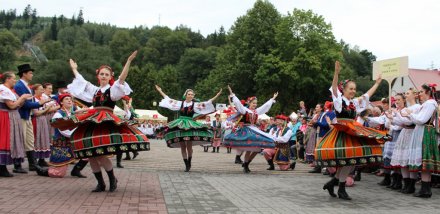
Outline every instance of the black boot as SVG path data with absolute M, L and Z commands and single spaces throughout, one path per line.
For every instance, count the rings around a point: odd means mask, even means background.
M 122 152 L 118 152 L 116 155 L 117 162 L 116 166 L 117 164 L 117 168 L 124 168 L 121 163 L 122 161 Z
M 402 193 L 407 194 L 411 194 L 415 192 L 415 185 L 417 180 L 415 179 L 410 179 L 408 189 L 407 187 L 406 191 L 402 191 Z
M 361 170 L 356 170 L 355 173 L 356 173 L 354 179 L 354 181 L 361 181 Z
M 386 173 L 384 174 L 384 178 L 381 182 L 377 183 L 382 186 L 387 186 L 391 184 L 391 179 L 390 174 Z
M 36 167 L 36 171 L 39 176 L 42 176 L 49 177 L 48 170 L 49 169 L 46 169 L 38 165 L 34 166 Z
M 44 158 L 40 158 L 38 161 L 38 165 L 42 167 L 48 167 L 49 166 L 45 160 Z
M 387 186 L 387 188 L 394 188 L 397 183 L 397 179 L 398 175 L 396 173 L 392 173 L 394 174 L 391 174 L 391 181 L 390 185 Z
M 0 165 L 0 177 L 13 177 L 13 174 L 10 173 L 7 168 L 6 165 Z
M 236 155 L 235 162 L 235 164 L 243 164 L 243 162 L 240 157 L 240 155 Z
M 352 200 L 352 199 L 347 193 L 345 189 L 346 182 L 339 182 L 338 195 L 339 198 L 341 199 L 348 200 Z
M 94 174 L 94 175 L 98 183 L 96 187 L 92 192 L 101 192 L 105 191 L 106 186 L 102 175 L 102 172 L 97 172 L 95 173 Z
M 188 157 L 188 165 L 189 167 L 188 172 L 190 170 L 192 165 L 191 166 L 192 157 Z
M 410 184 L 411 180 L 410 178 L 403 178 L 403 186 L 401 190 L 398 192 L 402 192 L 403 193 L 407 191 Z
M 269 159 L 271 160 L 267 160 L 268 164 L 269 164 L 269 168 L 266 169 L 268 170 L 274 170 L 275 169 L 274 166 L 273 159 Z
M 131 160 L 130 153 L 131 152 L 127 151 L 125 152 L 126 156 L 123 160 Z M 133 157 L 133 159 L 134 159 L 134 158 Z
M 117 184 L 118 180 L 115 178 L 113 169 L 109 171 L 106 171 L 108 175 L 109 179 L 110 186 L 109 189 L 110 192 L 114 192 L 117 188 Z
M 14 162 L 14 167 L 13 172 L 16 173 L 27 173 L 27 171 L 22 168 L 21 163 L 20 161 L 16 160 L 14 160 L 15 164 Z
M 431 189 L 431 182 L 426 182 L 422 181 L 421 188 L 419 192 L 413 195 L 416 197 L 426 198 L 430 198 L 432 194 Z
M 28 159 L 29 167 L 29 171 L 36 171 L 36 166 L 35 168 L 36 162 L 36 160 L 34 155 L 34 151 L 32 150 L 33 151 L 28 151 L 27 150 L 26 155 Z
M 71 176 L 75 176 L 81 178 L 85 178 L 87 177 L 81 174 L 81 170 L 87 165 L 88 161 L 82 160 L 82 159 L 78 161 L 73 168 L 71 172 Z
M 185 172 L 189 172 L 190 168 L 189 166 L 189 162 L 188 159 L 183 159 L 185 164 Z
M 215 153 L 216 148 L 215 147 L 211 147 L 213 148 L 212 153 Z
M 296 162 L 292 162 L 290 165 L 290 169 L 294 170 L 296 166 Z
M 133 151 L 133 159 L 132 157 L 133 161 L 139 154 L 138 151 Z
M 396 190 L 401 190 L 402 188 L 402 175 L 400 174 L 395 173 L 396 175 L 396 181 L 394 186 L 392 187 L 391 188 L 391 189 Z
M 219 147 L 216 148 L 217 152 L 218 154 L 219 152 Z
M 308 171 L 308 173 L 321 173 L 321 168 L 320 167 L 316 165 L 312 170 Z
M 231 153 L 232 149 L 233 148 L 227 147 L 227 153 Z
M 338 184 L 339 183 L 339 179 L 333 177 L 331 180 L 326 183 L 323 187 L 323 189 L 328 191 L 329 195 L 333 197 L 336 197 L 336 194 L 334 192 L 334 186 Z
M 249 162 L 244 162 L 243 165 L 243 172 L 246 173 L 250 173 L 249 164 Z

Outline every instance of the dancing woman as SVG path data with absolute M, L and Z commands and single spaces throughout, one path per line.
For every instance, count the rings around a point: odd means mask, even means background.
M 196 113 L 201 114 L 208 114 L 214 112 L 215 108 L 212 102 L 222 93 L 222 89 L 212 98 L 205 102 L 197 102 L 194 100 L 195 94 L 192 89 L 187 89 L 183 96 L 184 101 L 179 101 L 169 98 L 157 84 L 155 89 L 161 94 L 163 98 L 159 104 L 159 106 L 170 110 L 179 112 L 179 118 L 168 123 L 164 137 L 169 148 L 181 148 L 181 152 L 185 165 L 185 172 L 190 171 L 193 151 L 192 148 L 195 145 L 201 145 L 211 143 L 213 135 L 211 131 L 209 131 L 207 126 L 200 123 L 194 120 L 192 116 Z
M 83 114 L 73 115 L 66 118 L 57 119 L 52 123 L 54 127 L 63 130 L 77 128 L 72 134 L 70 139 L 74 147 L 74 152 L 77 158 L 88 158 L 93 172 L 98 183 L 93 192 L 100 192 L 105 191 L 106 187 L 101 171 L 102 166 L 107 173 L 110 181 L 110 192 L 116 191 L 117 186 L 117 180 L 114 175 L 112 163 L 108 156 L 120 152 L 130 151 L 149 150 L 149 142 L 146 136 L 134 127 L 130 126 L 113 113 L 116 102 L 126 95 L 129 95 L 132 91 L 128 84 L 125 82 L 131 62 L 138 55 L 136 50 L 129 57 L 118 79 L 115 82 L 113 70 L 108 65 L 103 65 L 96 70 L 99 87 L 92 84 L 84 79 L 77 69 L 77 64 L 71 58 L 70 65 L 75 76 L 74 80 L 68 87 L 69 92 L 75 97 L 85 101 L 93 103 L 94 108 L 89 110 Z
M 382 149 L 380 145 L 384 140 L 388 138 L 385 133 L 374 129 L 364 127 L 355 121 L 356 114 L 361 112 L 367 105 L 370 97 L 374 94 L 382 79 L 379 77 L 374 85 L 361 98 L 355 98 L 356 90 L 356 83 L 350 80 L 343 81 L 338 88 L 338 79 L 340 71 L 340 64 L 336 60 L 335 67 L 335 71 L 331 89 L 332 96 L 336 115 L 336 118 L 332 121 L 334 128 L 324 136 L 317 146 L 315 152 L 316 163 L 321 166 L 332 167 L 337 167 L 337 171 L 335 177 L 325 184 L 323 189 L 328 191 L 332 197 L 337 197 L 334 193 L 334 185 L 339 184 L 338 195 L 340 199 L 351 200 L 350 196 L 345 192 L 345 180 L 348 175 L 356 165 L 360 165 L 377 164 L 382 162 Z
M 246 174 L 250 172 L 249 165 L 255 156 L 260 152 L 262 148 L 275 148 L 275 144 L 272 136 L 269 134 L 262 131 L 255 125 L 258 120 L 258 116 L 265 113 L 269 111 L 277 96 L 278 96 L 278 92 L 275 93 L 272 98 L 263 105 L 257 108 L 257 97 L 250 97 L 246 100 L 248 105 L 246 108 L 235 95 L 232 91 L 228 84 L 229 92 L 238 114 L 233 117 L 238 119 L 239 124 L 236 131 L 225 136 L 224 141 L 224 146 L 239 149 L 246 152 L 245 157 L 245 161 L 243 164 L 243 170 Z

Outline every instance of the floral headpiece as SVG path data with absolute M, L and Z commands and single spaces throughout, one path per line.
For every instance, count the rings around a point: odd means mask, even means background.
M 345 87 L 348 82 L 353 81 L 351 79 L 347 79 L 342 81 L 338 84 L 338 88 L 340 92 L 342 92 L 344 87 Z
M 253 97 L 248 97 L 246 103 L 248 103 L 252 102 L 252 101 L 257 99 L 256 96 L 251 96 Z

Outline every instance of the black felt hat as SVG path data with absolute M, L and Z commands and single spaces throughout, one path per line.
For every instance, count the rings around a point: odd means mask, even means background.
M 33 71 L 35 70 L 31 68 L 30 64 L 23 64 L 21 65 L 20 65 L 16 68 L 18 68 L 18 75 L 22 74 L 29 71 Z

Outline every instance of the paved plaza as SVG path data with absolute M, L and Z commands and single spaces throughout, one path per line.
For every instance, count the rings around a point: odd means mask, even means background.
M 168 149 L 163 141 L 151 140 L 151 151 L 141 153 L 135 160 L 123 161 L 124 169 L 114 169 L 118 180 L 118 188 L 116 192 L 90 193 L 96 183 L 88 165 L 83 172 L 89 178 L 81 179 L 68 176 L 62 179 L 37 176 L 34 172 L 27 174 L 17 174 L 12 178 L 0 178 L 0 213 L 155 213 L 159 214 L 174 213 L 326 213 L 440 213 L 440 189 L 433 189 L 433 197 L 429 199 L 421 199 L 389 190 L 376 184 L 381 178 L 364 173 L 361 182 L 356 182 L 355 186 L 346 189 L 353 201 L 343 201 L 329 196 L 321 187 L 330 178 L 319 174 L 308 174 L 309 166 L 304 164 L 298 164 L 296 171 L 266 171 L 267 165 L 262 156 L 257 156 L 250 166 L 252 173 L 243 175 L 241 166 L 233 164 L 235 153 L 227 154 L 226 149 L 221 148 L 219 153 L 203 152 L 203 148 L 198 146 L 194 147 L 193 166 L 190 173 L 183 172 L 184 165 L 180 153 L 180 149 Z M 104 176 L 106 180 L 108 189 L 108 178 Z

